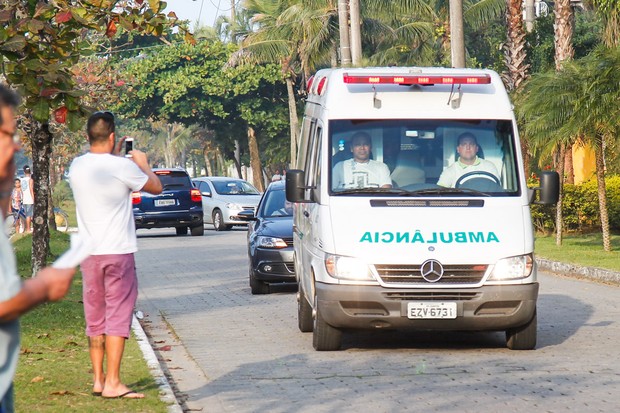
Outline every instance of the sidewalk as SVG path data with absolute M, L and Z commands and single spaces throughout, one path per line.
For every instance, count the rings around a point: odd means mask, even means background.
M 580 278 L 609 284 L 620 285 L 620 273 L 604 269 L 592 267 L 584 267 L 573 264 L 552 261 L 544 258 L 536 258 L 536 262 L 538 266 L 539 270 L 546 271 L 559 275 Z

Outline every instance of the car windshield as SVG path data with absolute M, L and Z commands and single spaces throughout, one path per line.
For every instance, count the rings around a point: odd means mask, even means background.
M 520 190 L 514 135 L 511 120 L 406 120 L 333 120 L 329 123 L 331 179 L 331 192 L 336 195 L 373 194 L 391 196 L 519 196 Z
M 263 205 L 259 214 L 265 217 L 289 217 L 293 215 L 293 207 L 291 203 L 286 200 L 284 188 L 277 190 L 272 190 L 267 192 L 263 201 Z
M 157 175 L 161 182 L 164 190 L 168 189 L 191 188 L 192 186 L 191 182 L 187 173 L 180 171 L 155 171 L 156 176 Z
M 240 180 L 223 180 L 221 181 L 212 181 L 212 183 L 216 192 L 221 195 L 260 195 L 259 191 L 246 181 Z

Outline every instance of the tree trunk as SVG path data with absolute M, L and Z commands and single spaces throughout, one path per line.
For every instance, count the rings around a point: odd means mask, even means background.
M 464 35 L 463 12 L 463 0 L 450 0 L 449 5 L 450 22 L 451 44 L 451 63 L 453 68 L 465 68 L 465 54 Z
M 557 170 L 560 176 L 560 191 L 558 201 L 556 207 L 556 245 L 560 246 L 562 245 L 563 227 L 563 216 L 562 212 L 563 196 L 564 174 L 565 145 L 561 144 L 559 149 L 559 153 L 556 154 L 557 160 Z
M 573 148 L 574 144 L 567 148 L 565 158 L 565 167 L 566 183 L 569 184 L 574 184 L 575 182 L 574 170 L 573 159 Z
M 572 23 L 573 17 L 573 12 L 570 4 L 570 0 L 559 0 L 555 2 L 555 7 L 554 11 L 555 15 L 554 31 L 555 35 L 555 60 L 556 70 L 560 70 L 563 62 L 573 57 L 574 51 L 572 43 L 573 33 L 573 27 Z
M 345 67 L 350 66 L 352 61 L 350 44 L 349 33 L 349 21 L 348 4 L 347 0 L 338 0 L 338 12 L 339 24 L 340 46 L 340 56 L 341 66 Z
M 241 178 L 242 176 L 242 172 L 240 156 L 240 152 L 241 152 L 240 148 L 240 144 L 237 138 L 234 142 L 235 144 L 234 157 L 235 165 L 237 169 L 238 177 Z
M 513 91 L 518 89 L 522 83 L 527 78 L 529 66 L 526 62 L 526 48 L 525 31 L 523 25 L 522 0 L 507 0 L 506 20 L 507 22 L 507 42 L 505 46 L 505 61 L 508 72 L 504 76 L 504 80 L 508 91 Z
M 362 62 L 362 53 L 361 30 L 360 4 L 360 0 L 349 0 L 350 24 L 350 34 L 351 56 L 353 66 L 360 66 Z
M 49 162 L 51 155 L 52 137 L 47 124 L 42 124 L 38 122 L 33 122 L 33 128 L 31 137 L 33 164 L 34 196 L 33 231 L 32 254 L 32 275 L 34 275 L 42 268 L 46 265 L 47 258 L 49 254 L 49 239 L 50 235 L 48 223 L 48 206 L 49 194 L 51 193 L 49 176 L 50 166 Z
M 604 158 L 603 137 L 601 137 L 599 142 L 596 142 L 595 148 L 596 170 L 599 207 L 603 244 L 604 251 L 611 252 L 611 242 L 608 211 L 606 199 L 606 186 L 605 179 Z
M 292 78 L 289 76 L 286 80 L 288 99 L 290 126 L 291 139 L 290 144 L 290 167 L 294 169 L 296 165 L 297 143 L 297 136 L 299 127 L 298 123 L 297 108 Z
M 252 170 L 253 176 L 253 184 L 259 191 L 264 192 L 264 181 L 262 175 L 262 170 L 260 158 L 258 145 L 255 133 L 255 131 L 252 127 L 248 127 L 247 133 L 248 135 L 248 141 L 250 156 L 250 162 Z
M 214 176 L 211 164 L 209 157 L 209 148 L 205 145 L 203 148 L 203 153 L 205 164 L 205 165 L 207 176 Z

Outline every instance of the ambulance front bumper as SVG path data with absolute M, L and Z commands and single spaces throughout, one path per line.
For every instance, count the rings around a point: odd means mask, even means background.
M 497 331 L 522 326 L 531 320 L 535 313 L 539 284 L 488 286 L 467 289 L 463 288 L 430 290 L 410 289 L 389 289 L 377 286 L 339 285 L 320 283 L 316 283 L 316 289 L 318 304 L 323 319 L 330 325 L 337 328 L 372 329 L 450 330 L 455 331 Z M 428 307 L 428 310 L 420 311 L 418 307 Z M 437 307 L 441 310 L 430 310 Z

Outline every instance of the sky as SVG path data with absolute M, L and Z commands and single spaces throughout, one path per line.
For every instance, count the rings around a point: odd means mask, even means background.
M 202 26 L 213 26 L 217 16 L 222 15 L 230 16 L 231 0 L 165 0 L 167 4 L 165 11 L 166 15 L 169 11 L 174 11 L 180 20 L 190 20 L 190 28 L 194 28 L 195 24 L 199 20 Z M 239 3 L 237 0 L 235 3 Z

